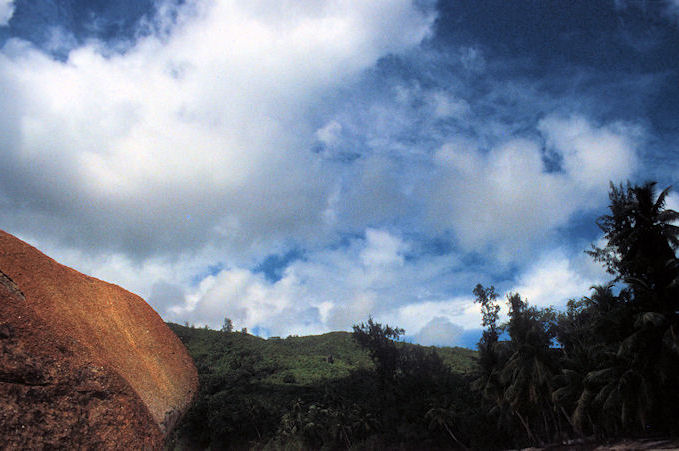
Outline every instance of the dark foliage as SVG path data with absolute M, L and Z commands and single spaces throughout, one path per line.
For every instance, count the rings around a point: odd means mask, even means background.
M 497 327 L 497 298 L 493 288 L 476 287 L 474 294 L 482 307 L 484 334 L 479 343 L 480 367 L 475 386 L 494 405 L 489 412 L 497 419 L 498 429 L 511 430 L 511 443 L 516 446 L 564 441 L 571 438 L 593 435 L 603 440 L 625 435 L 669 435 L 679 433 L 678 413 L 679 391 L 676 386 L 679 369 L 679 352 L 677 311 L 679 307 L 679 265 L 675 252 L 679 242 L 679 228 L 672 223 L 679 220 L 679 213 L 663 208 L 669 188 L 656 195 L 654 182 L 635 187 L 629 184 L 617 186 L 610 184 L 610 214 L 601 217 L 598 222 L 608 243 L 602 248 L 594 247 L 588 252 L 615 277 L 609 285 L 593 287 L 591 296 L 569 302 L 567 311 L 562 313 L 531 307 L 515 293 L 508 296 L 509 321 Z M 507 341 L 499 340 L 498 329 L 510 335 Z

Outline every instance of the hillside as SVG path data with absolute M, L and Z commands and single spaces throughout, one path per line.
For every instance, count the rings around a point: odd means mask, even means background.
M 195 361 L 201 381 L 201 387 L 197 402 L 178 429 L 174 444 L 179 449 L 189 449 L 196 445 L 213 449 L 258 447 L 273 443 L 288 443 L 290 432 L 284 432 L 293 411 L 299 415 L 314 415 L 314 409 L 324 406 L 323 415 L 339 415 L 343 408 L 359 416 L 353 422 L 357 424 L 371 421 L 360 416 L 371 417 L 367 412 L 356 413 L 357 406 L 365 399 L 374 395 L 376 388 L 375 367 L 367 352 L 359 347 L 348 332 L 333 332 L 316 336 L 277 338 L 266 339 L 239 332 L 225 332 L 189 327 L 167 323 L 184 344 Z M 451 392 L 450 387 L 466 377 L 476 367 L 476 352 L 462 348 L 437 348 L 436 352 L 450 376 L 454 378 L 443 383 L 446 393 Z M 423 355 L 430 355 L 430 348 L 399 342 L 399 348 L 415 350 Z M 315 422 L 329 421 L 316 418 Z
M 268 368 L 270 373 L 262 382 L 274 384 L 284 383 L 286 376 L 292 375 L 297 385 L 307 385 L 331 379 L 336 379 L 348 376 L 352 370 L 374 368 L 369 355 L 354 342 L 349 332 L 332 332 L 321 335 L 311 336 L 264 339 L 253 335 L 236 332 L 227 333 L 206 329 L 186 327 L 178 324 L 168 323 L 169 328 L 174 331 L 188 349 L 200 372 L 224 370 L 245 355 L 257 355 L 261 357 L 257 362 L 256 368 Z M 442 359 L 455 373 L 467 373 L 476 366 L 476 352 L 465 348 L 438 347 L 436 351 Z M 421 346 L 404 343 L 404 346 Z M 327 362 L 332 355 L 332 363 Z

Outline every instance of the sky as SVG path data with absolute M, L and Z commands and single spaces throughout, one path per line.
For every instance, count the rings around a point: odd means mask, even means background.
M 405 329 L 408 340 L 426 345 L 475 346 L 482 322 L 472 291 L 476 284 L 494 285 L 498 293 L 519 292 L 532 306 L 561 308 L 610 278 L 584 251 L 603 239 L 595 219 L 607 212 L 609 183 L 657 181 L 661 188 L 677 183 L 679 168 L 679 0 L 447 0 L 302 1 L 274 0 L 0 0 L 0 228 L 21 238 L 62 263 L 141 295 L 165 320 L 219 329 L 225 317 L 261 337 L 316 334 L 347 329 L 369 318 Z M 677 190 L 668 197 L 668 207 L 679 209 Z

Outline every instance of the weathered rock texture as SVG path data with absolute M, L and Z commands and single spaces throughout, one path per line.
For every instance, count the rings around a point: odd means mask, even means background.
M 197 390 L 197 372 L 187 351 L 158 315 L 143 299 L 116 286 L 82 274 L 56 262 L 17 238 L 0 230 L 0 442 L 10 448 L 75 448 L 150 449 L 162 447 L 162 440 L 189 405 Z

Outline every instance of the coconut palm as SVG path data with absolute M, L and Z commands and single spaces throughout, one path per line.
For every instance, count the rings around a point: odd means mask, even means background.
M 597 223 L 604 233 L 608 244 L 603 248 L 594 248 L 589 252 L 597 260 L 603 262 L 611 273 L 616 275 L 618 279 L 640 286 L 645 286 L 649 290 L 657 293 L 665 287 L 669 287 L 677 275 L 676 267 L 671 264 L 676 258 L 675 251 L 679 245 L 679 227 L 673 223 L 679 220 L 679 212 L 665 208 L 666 199 L 671 187 L 666 188 L 656 197 L 655 181 L 639 186 L 632 186 L 628 183 L 626 187 L 612 185 L 609 195 L 611 215 L 602 216 Z
M 538 309 L 531 307 L 517 294 L 509 294 L 510 318 L 506 326 L 511 339 L 511 353 L 501 372 L 501 378 L 504 383 L 504 399 L 510 406 L 531 440 L 540 443 L 541 438 L 548 441 L 553 439 L 559 428 L 558 420 L 554 414 L 554 406 L 551 401 L 552 384 L 556 369 L 557 355 L 558 351 L 551 347 L 555 333 L 553 326 L 555 316 L 551 309 Z
M 604 326 L 600 335 L 612 346 L 618 337 L 614 357 L 605 359 L 606 364 L 588 373 L 589 389 L 596 393 L 594 400 L 602 410 L 607 405 L 610 412 L 616 412 L 621 426 L 635 424 L 644 429 L 648 427 L 667 427 L 667 418 L 673 418 L 677 399 L 675 385 L 679 362 L 677 334 L 679 323 L 677 312 L 679 305 L 679 266 L 675 252 L 679 245 L 679 227 L 673 223 L 679 220 L 679 212 L 665 208 L 669 187 L 656 196 L 656 183 L 650 182 L 639 186 L 610 186 L 611 214 L 601 217 L 598 223 L 608 242 L 605 248 L 595 248 L 589 253 L 607 266 L 608 270 L 629 286 L 628 302 L 616 305 L 610 312 L 599 311 L 599 324 L 612 321 L 616 328 Z
M 633 322 L 628 291 L 624 290 L 617 295 L 612 292 L 613 284 L 599 286 L 593 286 L 591 296 L 569 301 L 567 312 L 560 314 L 557 324 L 557 338 L 562 346 L 563 356 L 561 373 L 555 378 L 552 398 L 558 409 L 568 420 L 574 430 L 582 435 L 595 431 L 597 425 L 610 423 L 609 418 L 601 413 L 595 401 L 602 384 L 595 384 L 593 379 L 588 379 L 590 373 L 609 368 L 616 356 L 620 343 L 632 330 Z M 613 419 L 613 423 L 616 428 L 618 423 Z M 614 429 L 609 425 L 608 429 Z

